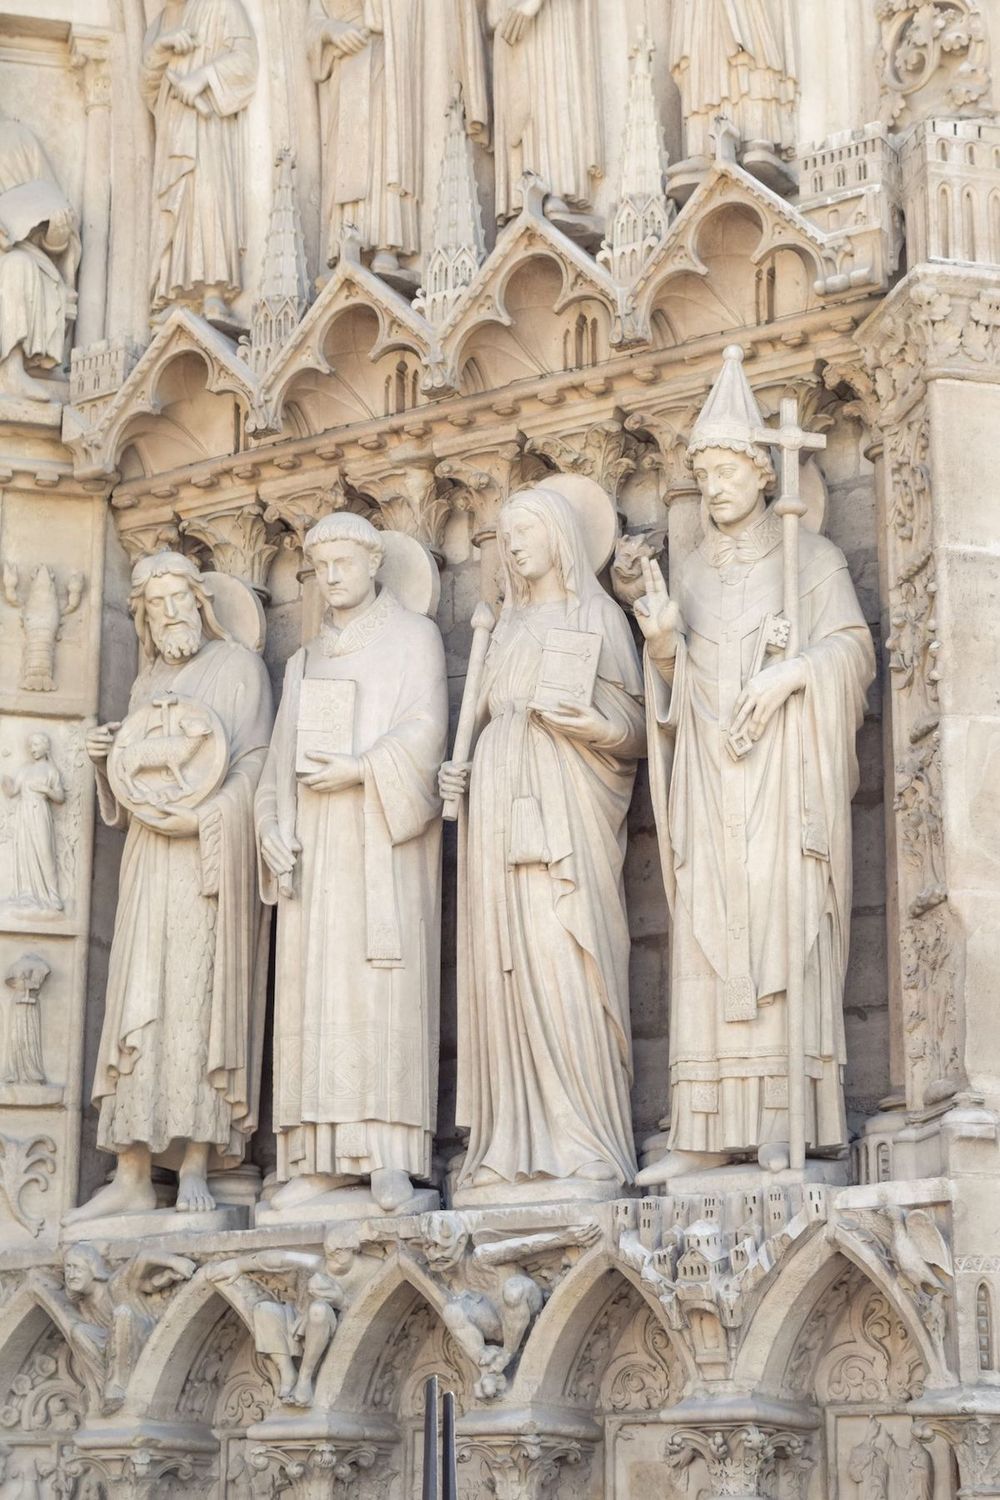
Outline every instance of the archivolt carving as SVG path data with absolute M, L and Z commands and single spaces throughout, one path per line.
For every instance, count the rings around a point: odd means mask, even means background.
M 786 1383 L 790 1393 L 796 1380 L 809 1381 L 803 1388 L 814 1390 L 820 1403 L 899 1403 L 921 1395 L 927 1370 L 901 1318 L 890 1306 L 886 1298 L 859 1271 L 849 1271 L 832 1286 L 804 1333 L 804 1350 L 790 1365 Z M 814 1327 L 822 1331 L 819 1339 L 812 1331 Z

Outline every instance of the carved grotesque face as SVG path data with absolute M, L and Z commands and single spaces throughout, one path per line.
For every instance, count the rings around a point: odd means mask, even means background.
M 330 608 L 341 611 L 354 609 L 375 596 L 375 579 L 380 559 L 369 548 L 354 540 L 340 538 L 318 543 L 309 550 L 309 557 L 315 568 L 317 581 L 326 603 Z
M 157 652 L 168 662 L 175 662 L 192 657 L 201 647 L 203 636 L 203 626 L 196 596 L 188 579 L 176 574 L 165 573 L 149 579 L 144 590 L 146 616 Z
M 95 1279 L 93 1268 L 87 1257 L 69 1252 L 65 1258 L 63 1271 L 65 1286 L 68 1292 L 77 1297 L 85 1296 L 92 1290 Z
M 712 519 L 721 530 L 740 531 L 763 507 L 763 491 L 767 482 L 767 475 L 748 454 L 721 448 L 708 448 L 696 453 L 693 462 L 693 473 L 702 496 L 707 504 Z
M 501 529 L 512 564 L 519 574 L 529 582 L 545 577 L 554 566 L 550 537 L 542 519 L 524 508 L 515 505 L 506 510 L 500 520 Z
M 50 748 L 48 737 L 43 733 L 34 733 L 30 738 L 28 742 L 30 754 L 34 760 L 41 760 L 48 756 Z

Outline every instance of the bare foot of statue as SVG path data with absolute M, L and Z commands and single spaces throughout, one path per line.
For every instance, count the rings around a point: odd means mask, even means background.
M 773 1172 L 778 1172 L 787 1169 L 790 1164 L 790 1149 L 788 1143 L 782 1142 L 777 1142 L 761 1146 L 758 1151 L 758 1162 L 761 1168 Z
M 289 1404 L 300 1407 L 307 1408 L 312 1405 L 314 1396 L 314 1384 L 313 1379 L 300 1375 L 291 1394 L 285 1398 Z
M 266 1206 L 271 1209 L 287 1209 L 333 1192 L 342 1187 L 353 1184 L 355 1180 L 339 1174 L 323 1173 L 305 1173 L 293 1177 L 287 1181 L 270 1196 Z
M 186 1148 L 179 1173 L 179 1183 L 175 1206 L 176 1211 L 194 1213 L 212 1211 L 215 1207 L 215 1201 L 208 1188 L 207 1173 L 209 1146 L 204 1143 L 189 1142 Z
M 377 1204 L 386 1213 L 391 1213 L 397 1210 L 414 1196 L 414 1189 L 408 1174 L 400 1169 L 384 1169 L 377 1169 L 371 1173 L 371 1190 Z
M 96 1218 L 109 1217 L 129 1213 L 142 1213 L 155 1210 L 157 1203 L 151 1176 L 151 1155 L 145 1146 L 133 1146 L 120 1153 L 114 1177 L 110 1183 L 100 1189 L 90 1200 L 65 1214 L 61 1221 L 66 1226 Z
M 52 386 L 30 375 L 25 367 L 22 346 L 17 344 L 10 352 L 6 359 L 0 360 L 0 396 L 7 395 L 15 398 L 51 404 L 55 394 Z
M 583 1180 L 599 1182 L 619 1180 L 620 1175 L 617 1168 L 611 1163 L 603 1160 L 594 1160 L 577 1169 L 573 1175 Z
M 289 1401 L 293 1399 L 293 1392 L 296 1382 L 297 1373 L 294 1361 L 290 1355 L 274 1354 L 272 1358 L 278 1373 L 278 1398 L 283 1401 Z
M 638 1186 L 653 1186 L 663 1184 L 678 1176 L 691 1172 L 709 1170 L 727 1165 L 732 1158 L 726 1153 L 701 1152 L 678 1150 L 671 1150 L 663 1158 L 639 1171 L 635 1180 Z

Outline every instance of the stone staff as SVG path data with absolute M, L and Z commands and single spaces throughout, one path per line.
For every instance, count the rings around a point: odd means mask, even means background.
M 474 610 L 471 621 L 473 637 L 452 759 L 457 764 L 465 764 L 471 753 L 476 714 L 486 656 L 495 620 L 493 609 L 482 600 Z M 451 794 L 444 801 L 442 817 L 447 821 L 457 821 L 461 798 Z

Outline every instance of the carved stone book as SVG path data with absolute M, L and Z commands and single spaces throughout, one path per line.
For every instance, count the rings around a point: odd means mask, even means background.
M 297 729 L 295 769 L 297 773 L 308 773 L 319 769 L 319 762 L 308 758 L 316 752 L 352 754 L 353 748 L 356 683 L 349 679 L 305 678 L 301 685 L 299 719 Z
M 555 708 L 563 700 L 579 706 L 589 706 L 592 702 L 601 649 L 602 639 L 598 633 L 552 628 L 547 633 L 539 675 L 533 697 L 533 705 L 545 708 Z

